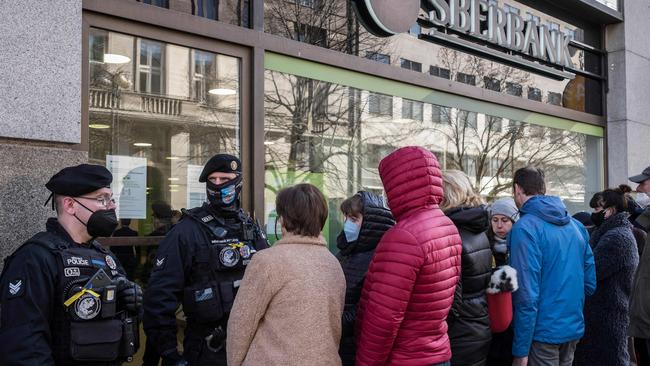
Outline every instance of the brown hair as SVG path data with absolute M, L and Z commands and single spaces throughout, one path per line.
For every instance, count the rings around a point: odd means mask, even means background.
M 527 166 L 519 169 L 515 172 L 513 180 L 513 188 L 515 184 L 520 186 L 526 196 L 541 195 L 546 194 L 545 177 L 543 170 L 532 166 Z
M 354 216 L 361 215 L 363 210 L 363 200 L 360 194 L 356 194 L 348 198 L 343 201 L 340 206 L 340 209 L 345 216 Z
M 475 191 L 468 176 L 464 172 L 457 170 L 446 170 L 442 172 L 443 184 L 443 201 L 440 205 L 440 209 L 445 210 L 457 207 L 477 207 L 485 203 L 481 196 Z
M 627 194 L 631 192 L 631 188 L 626 185 L 619 185 L 618 188 L 611 189 L 607 189 L 600 193 L 600 197 L 597 205 L 604 209 L 614 207 L 618 213 L 628 211 L 628 198 Z
M 318 188 L 310 184 L 299 184 L 294 186 L 282 189 L 277 195 L 276 200 L 276 208 L 277 214 L 282 220 L 284 228 L 291 233 L 297 235 L 318 237 L 326 221 L 328 214 L 327 204 L 324 196 Z

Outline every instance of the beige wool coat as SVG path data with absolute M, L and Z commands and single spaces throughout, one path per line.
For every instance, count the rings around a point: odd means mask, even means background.
M 307 237 L 288 234 L 268 249 L 256 253 L 247 268 L 230 315 L 227 332 L 227 357 L 229 366 L 250 365 L 258 366 L 325 365 L 341 365 L 338 350 L 341 333 L 341 317 L 344 305 L 345 287 L 345 278 L 338 261 L 330 252 L 323 237 Z

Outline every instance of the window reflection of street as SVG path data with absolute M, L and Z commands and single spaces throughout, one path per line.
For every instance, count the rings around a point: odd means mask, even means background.
M 571 212 L 587 207 L 585 201 L 599 186 L 601 170 L 597 157 L 602 153 L 602 139 L 597 137 L 454 108 L 373 93 L 353 88 L 267 70 L 265 89 L 265 144 L 266 154 L 265 197 L 267 218 L 272 216 L 275 193 L 281 188 L 295 183 L 308 182 L 315 184 L 326 194 L 333 210 L 324 232 L 331 245 L 342 226 L 335 209 L 342 200 L 363 189 L 382 194 L 383 187 L 377 172 L 379 161 L 396 148 L 408 145 L 424 146 L 435 153 L 444 169 L 458 169 L 464 171 L 471 177 L 476 189 L 489 198 L 511 194 L 511 176 L 516 169 L 531 164 L 542 167 L 546 171 L 549 193 L 563 198 Z M 378 107 L 378 95 L 390 102 L 393 108 Z M 423 112 L 413 113 L 413 105 L 421 105 Z

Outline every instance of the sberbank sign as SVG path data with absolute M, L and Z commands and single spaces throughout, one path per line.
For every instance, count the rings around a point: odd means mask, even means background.
M 386 37 L 407 31 L 416 21 L 427 28 L 420 37 L 426 40 L 438 40 L 460 47 L 467 47 L 484 52 L 494 54 L 494 47 L 485 47 L 491 44 L 526 55 L 549 64 L 570 68 L 574 67 L 569 50 L 570 37 L 566 35 L 559 29 L 549 29 L 545 24 L 538 24 L 531 20 L 525 20 L 518 14 L 507 12 L 496 4 L 484 0 L 353 0 L 360 20 L 369 31 L 377 36 Z M 465 39 L 470 39 L 477 43 L 487 45 L 481 49 L 465 42 L 452 34 L 460 35 Z M 500 58 L 524 64 L 526 60 L 516 60 L 513 55 L 499 55 Z M 544 69 L 542 71 L 553 73 L 557 76 L 566 77 L 571 74 Z M 538 69 L 529 63 L 525 66 Z

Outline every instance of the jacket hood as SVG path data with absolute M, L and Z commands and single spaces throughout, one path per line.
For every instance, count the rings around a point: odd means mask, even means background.
M 559 197 L 553 196 L 538 195 L 530 198 L 520 209 L 521 215 L 530 214 L 538 217 L 546 222 L 559 226 L 564 226 L 571 222 L 571 218 L 567 212 L 565 206 L 562 202 Z
M 442 177 L 439 164 L 433 153 L 422 147 L 409 146 L 398 149 L 384 158 L 379 165 L 379 172 L 393 216 L 398 220 L 406 214 L 416 210 L 436 207 L 443 200 L 443 188 Z
M 383 198 L 369 192 L 363 191 L 356 193 L 361 196 L 363 204 L 362 210 L 363 222 L 361 226 L 358 240 L 348 243 L 342 231 L 337 238 L 337 247 L 341 250 L 341 254 L 346 255 L 374 250 L 385 232 L 395 224 L 395 220 L 389 209 L 384 204 Z
M 444 212 L 453 222 L 455 226 L 459 229 L 468 231 L 472 233 L 479 233 L 486 232 L 489 228 L 489 224 L 488 213 L 484 205 L 477 207 L 459 207 L 450 209 Z

